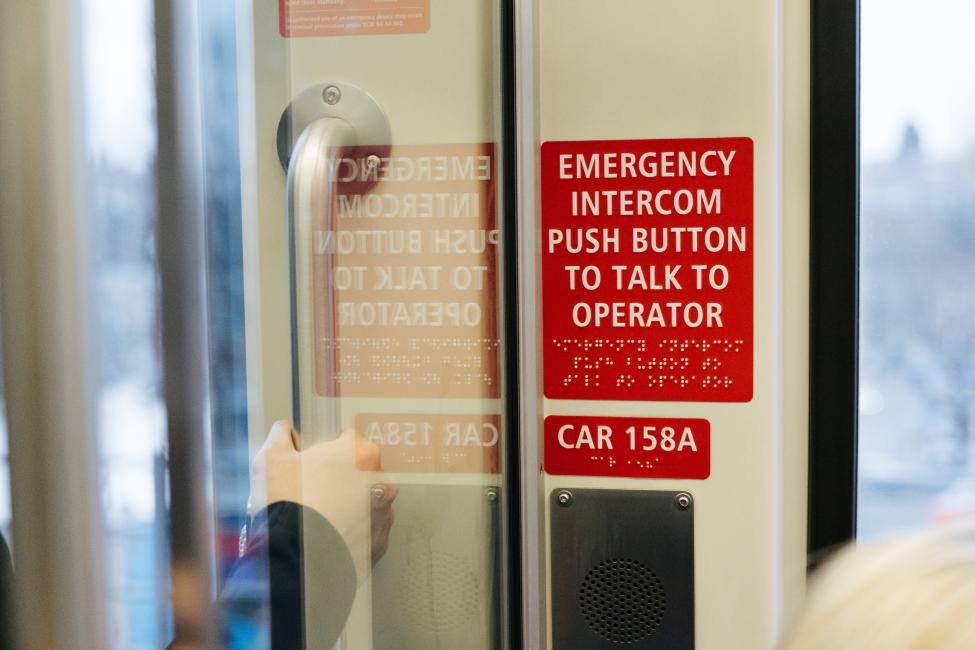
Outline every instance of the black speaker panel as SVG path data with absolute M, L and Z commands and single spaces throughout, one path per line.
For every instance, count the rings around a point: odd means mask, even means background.
M 551 539 L 552 631 L 554 650 L 642 649 L 653 650 L 692 650 L 694 646 L 694 595 L 693 500 L 688 493 L 657 491 L 555 489 L 550 498 Z

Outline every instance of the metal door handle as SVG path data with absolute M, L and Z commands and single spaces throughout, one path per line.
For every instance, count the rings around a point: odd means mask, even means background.
M 278 153 L 287 171 L 287 194 L 290 249 L 291 337 L 293 416 L 296 429 L 313 425 L 316 430 L 307 432 L 317 439 L 336 437 L 339 432 L 339 417 L 333 402 L 323 415 L 325 405 L 317 402 L 319 394 L 338 397 L 339 391 L 335 379 L 338 358 L 331 259 L 316 267 L 315 254 L 328 255 L 328 251 L 315 252 L 316 232 L 336 232 L 335 207 L 340 164 L 344 155 L 350 151 L 375 153 L 387 150 L 390 142 L 389 127 L 385 115 L 370 95 L 350 84 L 326 83 L 309 88 L 296 98 L 282 116 L 278 131 Z M 326 338 L 320 350 L 315 346 L 318 335 Z M 322 391 L 319 382 L 333 382 L 328 391 Z M 357 184 L 360 191 L 369 185 Z M 315 290 L 326 293 L 316 297 Z
M 307 399 L 302 399 L 302 391 L 316 390 L 316 364 L 324 365 L 322 377 L 333 378 L 335 374 L 336 346 L 325 343 L 323 358 L 318 358 L 315 337 L 322 334 L 316 327 L 316 319 L 321 319 L 328 341 L 335 341 L 334 296 L 331 264 L 323 264 L 317 285 L 328 292 L 316 301 L 314 294 L 316 285 L 314 255 L 316 226 L 326 232 L 335 230 L 334 210 L 337 169 L 343 149 L 354 144 L 355 136 L 352 126 L 340 118 L 326 117 L 312 122 L 300 135 L 289 163 L 287 181 L 290 246 L 293 414 L 296 429 L 300 431 L 302 407 L 308 408 Z M 330 409 L 330 417 L 326 424 L 333 430 L 324 432 L 326 436 L 337 435 L 338 424 L 335 409 Z

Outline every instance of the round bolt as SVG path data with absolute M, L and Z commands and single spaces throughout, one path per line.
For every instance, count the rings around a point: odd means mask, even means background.
M 693 499 L 691 495 L 683 492 L 676 495 L 675 499 L 675 503 L 678 508 L 683 511 L 689 509 L 693 502 Z
M 329 105 L 335 105 L 341 100 L 341 90 L 336 86 L 330 85 L 323 89 L 322 95 L 323 101 Z
M 371 490 L 371 495 L 373 499 L 377 501 L 381 501 L 385 498 L 386 492 L 385 486 L 381 485 L 374 485 Z
M 564 507 L 568 507 L 572 503 L 573 499 L 572 493 L 567 490 L 562 490 L 558 492 L 556 499 L 560 506 Z
M 490 503 L 496 503 L 499 498 L 499 493 L 497 488 L 491 487 L 486 491 L 487 498 Z
M 381 161 L 380 156 L 373 154 L 366 157 L 365 164 L 366 168 L 370 171 L 375 170 L 379 165 Z

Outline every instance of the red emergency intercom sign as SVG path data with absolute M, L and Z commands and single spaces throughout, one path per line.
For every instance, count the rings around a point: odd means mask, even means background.
M 724 402 L 745 402 L 752 398 L 753 370 L 753 144 L 750 138 L 548 142 L 542 145 L 542 234 L 544 391 L 548 398 Z

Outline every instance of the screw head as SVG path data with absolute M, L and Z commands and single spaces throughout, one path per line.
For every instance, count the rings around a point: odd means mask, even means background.
M 566 490 L 560 490 L 557 494 L 556 499 L 559 505 L 563 507 L 568 507 L 573 502 L 573 497 L 570 491 Z
M 341 100 L 341 90 L 336 86 L 330 85 L 325 87 L 322 93 L 322 97 L 324 102 L 329 105 L 335 105 Z
M 375 170 L 380 164 L 381 160 L 379 156 L 375 154 L 372 154 L 366 157 L 365 164 L 366 168 L 371 171 Z
M 675 495 L 675 504 L 680 510 L 684 511 L 688 509 L 692 505 L 693 501 L 693 497 L 688 493 L 683 492 Z
M 499 498 L 499 493 L 497 488 L 491 487 L 486 491 L 487 498 L 490 503 L 496 503 Z
M 386 491 L 385 486 L 381 485 L 376 485 L 371 488 L 371 495 L 374 500 L 378 501 L 382 501 L 386 495 Z

